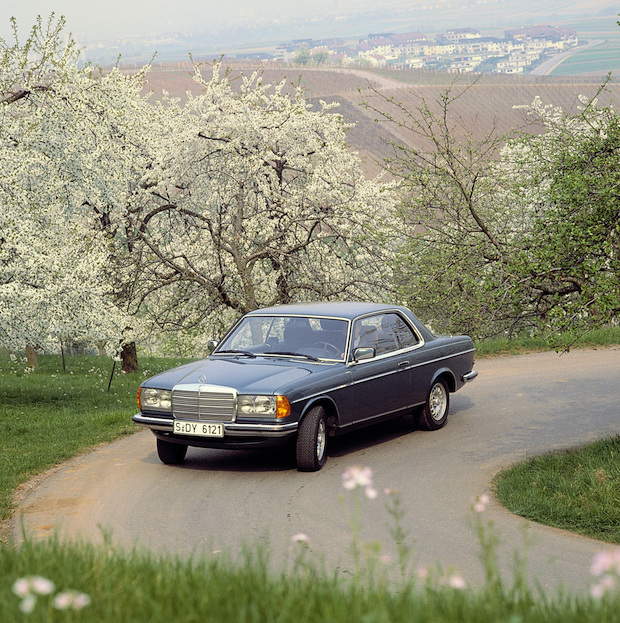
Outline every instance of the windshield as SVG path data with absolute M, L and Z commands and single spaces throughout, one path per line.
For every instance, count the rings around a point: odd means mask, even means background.
M 349 322 L 342 319 L 293 316 L 251 316 L 243 319 L 233 332 L 215 349 L 214 354 L 236 353 L 248 355 L 285 356 L 297 356 L 313 359 L 344 361 Z

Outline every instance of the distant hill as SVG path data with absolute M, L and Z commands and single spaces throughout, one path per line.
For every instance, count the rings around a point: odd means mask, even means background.
M 547 76 L 457 75 L 409 71 L 348 70 L 338 69 L 265 68 L 261 70 L 263 82 L 280 82 L 285 79 L 289 84 L 301 82 L 311 100 L 339 101 L 339 111 L 347 121 L 356 125 L 347 133 L 351 148 L 365 158 L 369 174 L 379 169 L 371 164 L 373 160 L 381 161 L 392 152 L 390 143 L 396 141 L 422 147 L 417 137 L 401 131 L 393 124 L 375 121 L 377 115 L 360 104 L 371 99 L 384 107 L 376 92 L 392 98 L 406 110 L 414 110 L 424 99 L 431 107 L 441 93 L 450 87 L 452 95 L 460 94 L 451 107 L 453 114 L 452 120 L 463 133 L 469 133 L 477 140 L 492 131 L 503 134 L 524 124 L 524 111 L 514 109 L 514 105 L 528 105 L 538 96 L 546 103 L 575 113 L 578 109 L 580 95 L 594 97 L 602 83 L 595 79 L 559 78 Z M 149 73 L 148 88 L 157 99 L 164 89 L 174 96 L 183 98 L 187 91 L 198 93 L 199 89 L 191 77 L 191 68 L 175 66 L 155 68 Z M 620 100 L 620 83 L 611 81 L 600 95 L 599 102 L 605 104 Z M 231 66 L 231 75 L 251 74 L 257 67 Z

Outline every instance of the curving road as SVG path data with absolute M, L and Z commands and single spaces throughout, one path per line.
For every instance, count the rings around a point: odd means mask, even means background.
M 332 444 L 327 465 L 320 473 L 298 473 L 286 452 L 230 452 L 190 448 L 186 462 L 180 467 L 165 466 L 157 460 L 154 437 L 145 430 L 62 465 L 25 496 L 15 517 L 13 535 L 18 541 L 22 530 L 42 538 L 58 529 L 63 536 L 102 540 L 102 527 L 121 545 L 144 544 L 158 551 L 178 553 L 239 551 L 242 543 L 269 542 L 275 564 L 287 560 L 292 535 L 302 532 L 309 536 L 311 553 L 342 573 L 351 573 L 349 502 L 340 480 L 347 465 L 357 464 L 371 466 L 378 489 L 399 488 L 406 510 L 405 523 L 413 543 L 416 567 L 437 565 L 459 571 L 470 584 L 482 579 L 477 542 L 470 525 L 472 498 L 488 491 L 496 471 L 528 456 L 580 444 L 620 432 L 620 346 L 597 350 L 575 350 L 568 354 L 544 353 L 482 360 L 475 364 L 480 376 L 452 397 L 450 422 L 443 430 L 431 433 L 411 430 L 406 418 L 344 437 Z M 501 539 L 501 565 L 508 575 L 513 553 L 521 548 L 526 530 L 529 547 L 529 571 L 545 588 L 554 589 L 560 584 L 576 591 L 588 589 L 590 561 L 605 544 L 535 524 L 514 516 L 492 501 L 484 515 L 495 523 Z M 389 534 L 390 523 L 383 492 L 377 500 L 364 500 L 362 541 L 381 540 L 389 556 L 395 553 Z
M 581 52 L 604 43 L 604 40 L 593 40 L 586 44 L 575 47 L 561 53 L 555 54 L 543 62 L 531 71 L 531 75 L 537 75 L 541 76 L 550 74 L 567 59 Z

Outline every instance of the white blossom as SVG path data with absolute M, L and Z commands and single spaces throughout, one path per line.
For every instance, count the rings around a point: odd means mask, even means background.
M 127 336 L 127 328 L 144 333 L 146 320 L 166 328 L 219 326 L 256 307 L 297 300 L 379 297 L 391 281 L 389 260 L 394 251 L 387 226 L 393 205 L 392 186 L 364 178 L 359 158 L 346 147 L 346 124 L 333 105 L 321 102 L 312 109 L 301 88 L 285 84 L 264 84 L 259 73 L 241 77 L 238 88 L 217 63 L 208 81 L 198 66 L 194 78 L 203 90 L 199 95 L 188 94 L 186 103 L 166 97 L 153 104 L 143 93 L 149 66 L 129 76 L 116 68 L 106 72 L 80 66 L 76 42 L 59 43 L 64 21 L 40 20 L 25 45 L 0 43 L 0 345 L 16 350 L 28 344 L 43 346 L 63 340 L 105 342 L 118 346 Z

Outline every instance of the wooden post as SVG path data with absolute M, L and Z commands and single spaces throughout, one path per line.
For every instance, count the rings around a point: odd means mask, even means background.
M 35 348 L 31 345 L 26 345 L 26 350 L 27 366 L 30 368 L 34 368 L 38 367 L 38 357 Z

